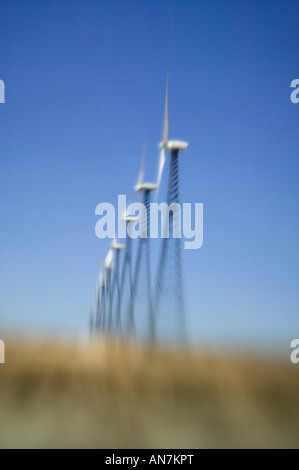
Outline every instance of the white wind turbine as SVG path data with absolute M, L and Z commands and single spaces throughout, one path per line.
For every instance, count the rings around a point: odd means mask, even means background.
M 111 277 L 111 272 L 114 267 L 113 262 L 114 251 L 111 247 L 107 254 L 104 262 L 105 276 L 105 317 L 108 316 L 108 322 L 107 327 L 109 332 L 111 331 L 112 327 L 112 300 Z
M 159 148 L 161 148 L 157 180 L 156 187 L 157 185 L 156 199 L 158 196 L 159 188 L 161 183 L 163 171 L 165 163 L 166 157 L 166 151 L 176 152 L 188 150 L 187 149 L 189 145 L 187 142 L 179 140 L 168 140 L 168 127 L 169 129 L 168 120 L 168 76 L 167 74 L 166 87 L 165 108 L 164 117 L 164 121 L 163 136 L 162 141 L 159 145 Z
M 168 140 L 168 78 L 167 76 L 165 106 L 163 139 L 160 145 L 161 149 L 157 183 L 158 188 L 159 188 L 165 163 L 166 152 L 170 150 L 171 154 L 168 188 L 167 203 L 169 207 L 173 203 L 179 203 L 179 175 L 178 158 L 179 152 L 187 150 L 189 143 L 179 140 Z M 173 241 L 175 245 L 173 254 L 174 258 L 174 268 L 173 272 L 175 280 L 174 288 L 172 298 L 175 301 L 177 313 L 181 324 L 180 328 L 181 332 L 181 336 L 185 339 L 186 335 L 185 328 L 182 277 L 181 256 L 180 239 L 176 237 Z M 171 233 L 175 223 L 179 223 L 174 218 L 173 210 L 169 212 L 168 228 L 169 238 L 163 238 L 162 247 L 159 263 L 157 279 L 155 291 L 155 311 L 157 315 L 159 312 L 160 301 L 165 282 L 166 274 L 165 274 L 169 248 L 171 244 Z
M 144 264 L 146 279 L 148 319 L 149 325 L 149 341 L 154 341 L 156 336 L 154 318 L 154 311 L 152 291 L 151 272 L 151 261 L 149 237 L 150 237 L 150 202 L 151 192 L 158 190 L 158 182 L 145 182 L 144 179 L 144 152 L 143 152 L 140 169 L 137 182 L 134 188 L 137 193 L 143 196 L 144 212 L 141 216 L 140 225 L 141 238 L 140 236 L 136 260 L 133 282 L 134 290 L 131 304 L 129 312 L 129 316 L 134 317 L 135 299 L 137 295 L 139 276 L 142 258 L 143 251 L 145 255 L 145 262 Z
M 134 288 L 133 283 L 132 255 L 131 240 L 130 236 L 127 235 L 124 256 L 120 284 L 120 292 L 121 304 L 120 308 L 121 312 L 128 313 L 128 317 L 122 319 L 124 330 L 124 332 L 131 336 L 135 334 L 135 321 L 133 307 Z M 126 234 L 128 235 L 128 226 L 131 222 L 133 223 L 138 221 L 138 217 L 130 215 L 126 211 L 122 218 L 126 225 Z M 125 292 L 125 283 L 126 279 L 128 283 L 128 293 Z
M 96 307 L 95 324 L 95 328 L 98 332 L 99 331 L 104 328 L 105 314 L 105 284 L 102 269 L 100 271 L 98 280 L 96 285 L 95 296 Z
M 115 254 L 114 276 L 113 281 L 111 288 L 111 315 L 113 316 L 112 321 L 113 325 L 114 311 L 113 313 L 114 307 L 114 302 L 115 288 L 116 290 L 116 296 L 115 323 L 115 328 L 117 332 L 121 331 L 121 302 L 120 281 L 120 277 L 119 273 L 120 267 L 120 253 L 125 247 L 125 245 L 119 243 L 113 238 L 111 245 L 111 249 Z

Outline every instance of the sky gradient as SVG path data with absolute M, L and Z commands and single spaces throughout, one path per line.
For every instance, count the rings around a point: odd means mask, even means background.
M 299 293 L 298 288 L 299 184 L 299 106 L 290 101 L 290 82 L 299 76 L 299 1 L 84 1 L 12 1 L 0 0 L 0 77 L 6 84 L 6 104 L 0 104 L 0 212 L 1 226 L 0 249 L 0 331 L 33 332 L 83 336 L 88 330 L 88 316 L 100 264 L 106 254 L 109 243 L 96 238 L 94 230 L 96 221 L 95 208 L 100 202 L 116 203 L 118 194 L 132 196 L 143 146 L 147 141 L 146 170 L 147 178 L 155 178 L 158 161 L 158 144 L 162 136 L 166 74 L 169 73 L 169 137 L 187 140 L 191 147 L 180 157 L 180 190 L 182 202 L 202 202 L 204 206 L 204 244 L 198 251 L 184 251 L 184 268 L 190 329 L 197 344 L 248 344 L 260 347 L 266 345 L 289 350 L 290 341 L 298 336 Z M 166 193 L 167 160 L 160 196 Z

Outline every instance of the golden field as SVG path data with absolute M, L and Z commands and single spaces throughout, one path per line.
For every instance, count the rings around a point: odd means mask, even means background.
M 55 447 L 106 448 L 182 448 L 299 447 L 299 367 L 290 363 L 256 356 L 235 358 L 231 355 L 201 353 L 193 351 L 183 352 L 159 348 L 145 349 L 133 344 L 116 344 L 104 341 L 91 345 L 27 342 L 6 343 L 6 364 L 0 364 L 0 448 L 51 448 Z

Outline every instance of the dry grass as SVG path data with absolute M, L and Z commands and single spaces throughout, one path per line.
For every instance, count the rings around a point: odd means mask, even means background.
M 107 343 L 86 347 L 73 345 L 51 344 L 23 344 L 6 345 L 6 365 L 0 365 L 0 447 L 68 447 L 135 448 L 288 447 L 299 447 L 299 379 L 297 366 L 246 357 L 237 359 L 227 356 L 216 356 L 193 353 L 184 354 L 169 350 L 143 350 L 137 346 Z

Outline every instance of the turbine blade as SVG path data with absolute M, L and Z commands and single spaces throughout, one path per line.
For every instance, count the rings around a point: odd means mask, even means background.
M 138 186 L 142 185 L 144 178 L 145 159 L 145 146 L 144 146 L 141 158 L 140 168 L 137 181 L 137 185 L 135 186 Z
M 160 156 L 158 172 L 157 181 L 157 187 L 155 199 L 157 200 L 158 198 L 159 188 L 161 183 L 163 171 L 165 163 L 166 156 L 165 155 L 165 147 L 162 147 L 161 149 Z
M 100 270 L 99 276 L 99 280 L 98 284 L 99 288 L 101 288 L 103 283 L 103 277 L 102 270 Z
M 113 251 L 111 248 L 108 252 L 108 253 L 105 259 L 105 268 L 107 269 L 111 268 L 113 257 Z
M 97 283 L 95 287 L 94 300 L 95 304 L 97 303 L 98 297 L 98 286 Z
M 167 73 L 166 90 L 165 106 L 164 123 L 163 136 L 163 140 L 162 142 L 164 146 L 167 144 L 168 138 L 168 75 Z

